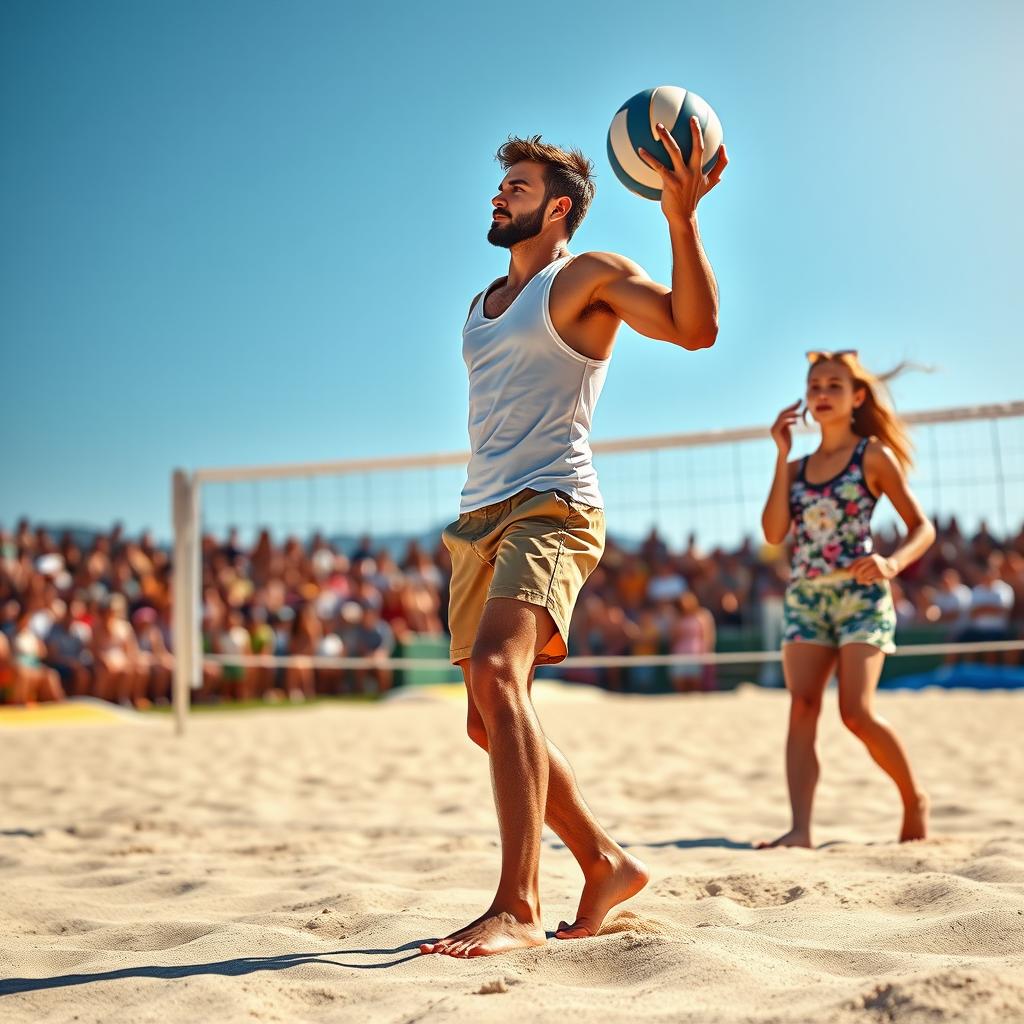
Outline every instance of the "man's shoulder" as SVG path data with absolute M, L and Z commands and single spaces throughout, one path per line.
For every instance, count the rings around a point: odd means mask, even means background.
M 488 289 L 485 290 L 478 292 L 473 298 L 469 305 L 466 318 L 467 322 L 477 304 Z
M 636 262 L 618 253 L 603 251 L 588 251 L 578 255 L 572 263 L 582 271 L 605 277 L 618 276 L 630 276 L 643 271 Z

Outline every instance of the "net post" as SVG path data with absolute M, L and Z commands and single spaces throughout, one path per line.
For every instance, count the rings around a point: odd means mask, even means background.
M 199 651 L 197 610 L 199 591 L 198 580 L 199 546 L 197 534 L 198 514 L 198 485 L 188 473 L 180 469 L 174 471 L 172 478 L 172 517 L 174 534 L 173 616 L 172 620 L 173 648 L 175 654 L 172 695 L 176 735 L 183 735 L 186 727 L 190 701 L 190 689 L 195 685 L 195 676 L 199 674 L 201 684 L 201 656 Z

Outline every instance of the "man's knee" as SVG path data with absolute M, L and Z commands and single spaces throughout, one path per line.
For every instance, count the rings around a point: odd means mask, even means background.
M 528 673 L 521 672 L 513 658 L 501 648 L 488 648 L 478 647 L 473 653 L 470 664 L 470 675 L 473 700 L 483 719 L 508 710 L 519 704 L 525 698 Z

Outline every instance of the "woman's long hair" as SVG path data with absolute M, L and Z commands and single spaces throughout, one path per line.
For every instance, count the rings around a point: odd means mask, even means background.
M 905 361 L 883 374 L 874 374 L 863 365 L 855 353 L 843 353 L 824 357 L 816 362 L 833 361 L 841 363 L 850 371 L 855 391 L 864 390 L 865 398 L 861 405 L 854 409 L 851 426 L 854 433 L 865 438 L 875 437 L 890 448 L 905 471 L 913 466 L 913 446 L 907 425 L 892 406 L 887 386 L 887 382 L 909 369 L 928 369 Z

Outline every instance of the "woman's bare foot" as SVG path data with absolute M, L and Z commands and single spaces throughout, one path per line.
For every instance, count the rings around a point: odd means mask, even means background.
M 918 792 L 916 800 L 904 807 L 904 816 L 899 841 L 904 842 L 925 839 L 928 833 L 929 813 L 929 802 L 927 794 L 923 792 Z
M 424 943 L 420 945 L 420 953 L 427 954 L 435 953 L 458 957 L 470 957 L 492 955 L 516 949 L 543 945 L 546 941 L 546 934 L 539 921 L 522 922 L 508 912 L 490 911 L 470 924 L 435 943 Z
M 564 921 L 560 922 L 555 937 L 561 939 L 571 939 L 593 936 L 598 933 L 606 915 L 613 907 L 638 893 L 649 881 L 649 872 L 646 866 L 638 859 L 620 850 L 616 855 L 602 857 L 585 871 L 585 882 L 575 921 L 570 924 Z
M 772 841 L 765 841 L 757 843 L 755 848 L 760 850 L 784 847 L 794 847 L 813 848 L 809 831 L 793 829 Z

